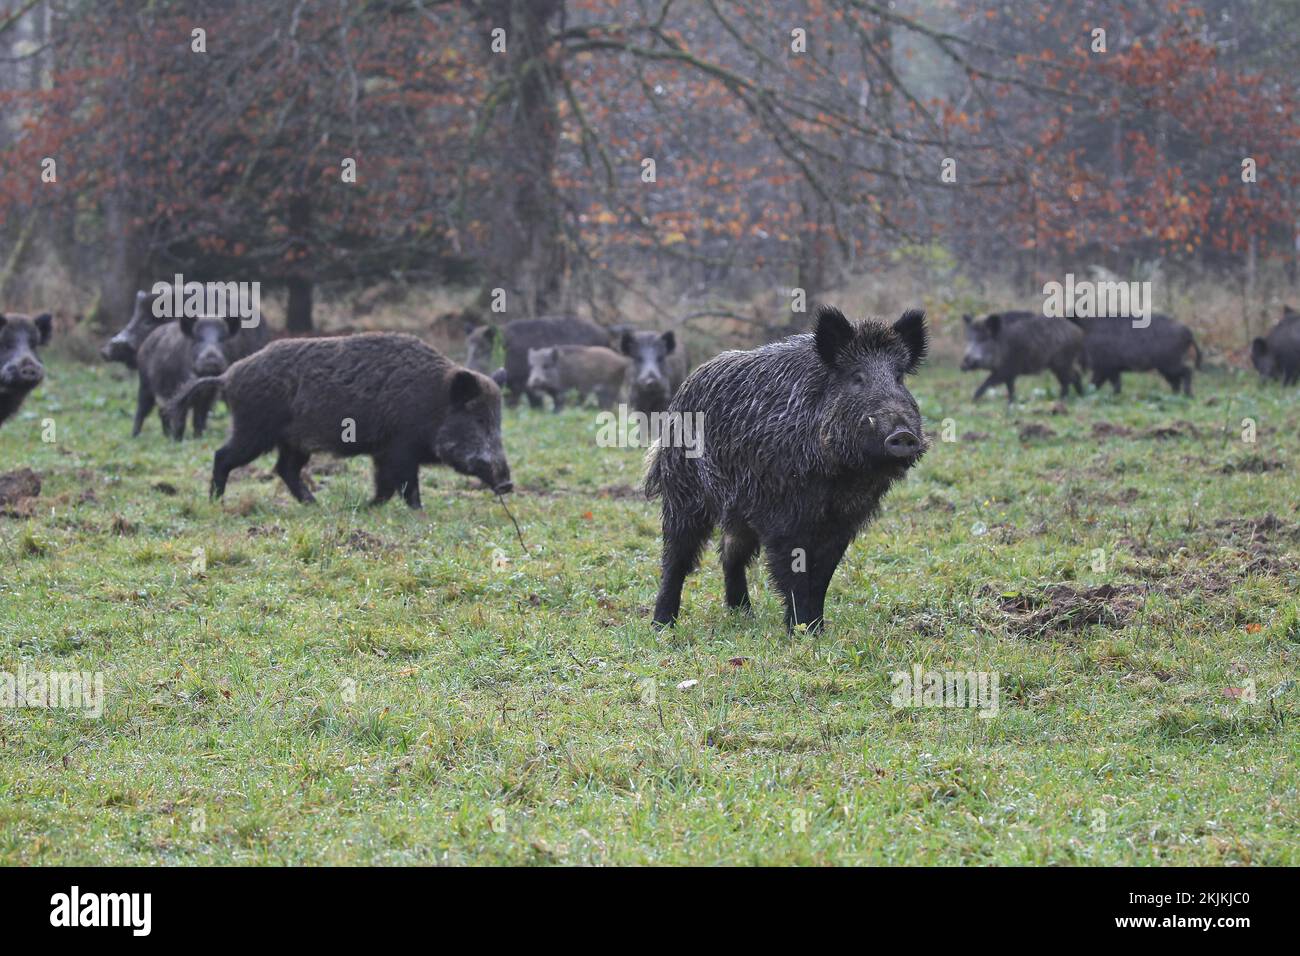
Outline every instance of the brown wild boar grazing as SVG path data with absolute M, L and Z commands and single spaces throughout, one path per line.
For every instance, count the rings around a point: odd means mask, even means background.
M 498 494 L 512 490 L 510 471 L 501 441 L 501 394 L 493 379 L 457 365 L 415 337 L 396 333 L 368 333 L 344 337 L 282 340 L 231 366 L 222 376 L 194 380 L 176 400 L 184 401 L 193 390 L 217 388 L 224 394 L 233 421 L 227 442 L 215 454 L 210 489 L 213 499 L 223 496 L 229 472 L 274 449 L 280 454 L 274 469 L 297 500 L 306 503 L 314 500 L 300 473 L 312 454 L 322 451 L 344 457 L 369 455 L 375 466 L 375 504 L 383 503 L 399 491 L 412 509 L 421 507 L 418 474 L 420 464 L 446 464 L 460 473 L 476 477 Z
M 36 350 L 47 343 L 51 337 L 53 321 L 51 314 L 44 313 L 33 318 L 22 315 L 0 315 L 0 425 L 15 413 L 29 394 L 43 381 L 45 372 Z
M 617 401 L 631 362 L 626 357 L 606 347 L 567 345 L 528 350 L 529 375 L 526 388 L 532 392 L 549 394 L 553 399 L 555 411 L 561 411 L 564 395 L 575 390 L 581 399 L 593 394 L 601 408 L 609 408 Z
M 659 627 L 673 623 L 678 616 L 684 579 L 695 567 L 714 526 L 720 526 L 726 604 L 733 608 L 749 607 L 745 567 L 763 548 L 774 586 L 785 602 L 785 624 L 820 627 L 829 582 L 851 540 L 876 512 L 888 488 L 919 460 L 925 448 L 919 408 L 903 381 L 926 356 L 928 338 L 922 310 L 907 311 L 892 327 L 869 321 L 854 326 L 837 308 L 819 308 L 813 334 L 801 334 L 749 351 L 727 351 L 700 366 L 687 378 L 670 403 L 667 416 L 700 416 L 703 440 L 692 447 L 662 434 L 651 450 L 645 483 L 648 496 L 662 498 L 663 548 L 661 584 L 652 619 Z
M 529 372 L 528 350 L 559 345 L 580 345 L 607 346 L 611 345 L 609 332 L 596 324 L 574 317 L 544 317 L 534 319 L 518 319 L 505 324 L 500 330 L 490 326 L 480 327 L 467 336 L 467 367 L 489 375 L 494 367 L 493 357 L 499 341 L 503 347 L 507 377 L 506 392 L 510 405 L 517 404 L 520 395 L 527 395 L 531 407 L 541 407 L 542 395 L 527 388 Z

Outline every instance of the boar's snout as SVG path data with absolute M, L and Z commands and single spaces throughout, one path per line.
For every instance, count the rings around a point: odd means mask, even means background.
M 10 384 L 17 384 L 25 386 L 35 386 L 43 380 L 44 374 L 44 368 L 32 355 L 28 354 L 8 363 L 0 371 L 0 381 Z
M 509 467 L 504 459 L 494 460 L 487 457 L 474 457 L 468 463 L 470 473 L 477 477 L 496 494 L 506 494 L 511 492 L 513 488 Z
M 889 455 L 896 458 L 907 459 L 916 457 L 921 449 L 921 442 L 913 432 L 905 428 L 897 428 L 885 440 L 885 449 Z

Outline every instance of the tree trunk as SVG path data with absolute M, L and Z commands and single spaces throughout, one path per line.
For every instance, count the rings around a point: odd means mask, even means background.
M 287 278 L 288 298 L 286 329 L 292 335 L 310 333 L 313 329 L 313 281 L 308 259 L 296 259 L 300 266 L 299 270 Z M 288 220 L 291 247 L 306 249 L 311 223 L 311 200 L 306 194 L 298 194 L 289 201 Z
M 292 277 L 287 281 L 288 293 L 288 300 L 286 324 L 287 331 L 291 334 L 304 334 L 313 331 L 313 284 L 310 279 L 302 277 Z
M 483 6 L 488 36 L 498 26 L 506 31 L 506 52 L 486 52 L 490 66 L 512 84 L 511 102 L 500 111 L 507 116 L 502 165 L 493 181 L 491 233 L 486 259 L 482 299 L 485 305 L 491 302 L 493 288 L 506 290 L 506 311 L 516 317 L 538 314 L 554 307 L 560 298 L 567 259 L 559 204 L 554 190 L 553 173 L 560 128 L 556 100 L 563 72 L 555 51 L 551 50 L 549 22 L 564 9 L 564 0 L 491 0 Z

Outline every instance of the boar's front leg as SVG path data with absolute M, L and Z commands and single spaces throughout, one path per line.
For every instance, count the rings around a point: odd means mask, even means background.
M 419 509 L 421 505 L 418 480 L 418 458 L 404 449 L 394 449 L 390 448 L 375 455 L 375 495 L 370 504 L 376 506 L 384 504 L 396 493 L 400 491 L 407 504 L 414 509 Z
M 421 510 L 422 506 L 419 484 L 419 473 L 417 464 L 411 463 L 409 467 L 405 469 L 399 481 L 400 490 L 407 505 L 414 510 Z
M 841 534 L 829 534 L 811 550 L 809 607 L 810 629 L 819 630 L 825 623 L 824 610 L 825 598 L 832 578 L 851 540 L 851 535 Z
M 987 390 L 1000 384 L 1002 384 L 1000 376 L 997 372 L 992 372 L 977 388 L 972 398 L 972 401 L 978 401 Z
M 785 623 L 788 631 L 800 624 L 812 624 L 811 573 L 811 552 L 808 535 L 797 534 L 790 536 L 782 536 L 766 540 L 763 545 L 773 586 L 781 595 L 785 605 Z

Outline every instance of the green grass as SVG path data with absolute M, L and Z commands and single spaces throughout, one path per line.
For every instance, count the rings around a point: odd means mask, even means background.
M 1195 399 L 1175 398 L 1155 376 L 1127 376 L 1125 395 L 1091 394 L 1055 414 L 1047 378 L 1021 381 L 1024 401 L 1008 411 L 999 392 L 972 406 L 976 377 L 931 367 L 914 384 L 930 429 L 988 435 L 939 442 L 850 549 L 833 582 L 823 635 L 785 635 L 778 600 L 752 576 L 755 618 L 727 614 L 715 559 L 688 581 L 680 626 L 664 635 L 650 629 L 659 548 L 656 507 L 637 495 L 641 452 L 595 448 L 593 411 L 506 413 L 506 442 L 519 492 L 510 499 L 530 554 L 493 498 L 445 469 L 424 469 L 424 514 L 397 503 L 369 510 L 369 462 L 319 460 L 317 507 L 294 504 L 262 459 L 232 480 L 224 506 L 206 501 L 208 464 L 227 427 L 223 411 L 205 438 L 172 445 L 152 420 L 139 440 L 128 438 L 134 388 L 121 371 L 52 362 L 48 381 L 0 432 L 0 471 L 29 465 L 44 477 L 43 495 L 0 518 L 0 669 L 103 671 L 107 702 L 98 721 L 60 710 L 0 709 L 0 863 L 322 863 L 1300 863 L 1300 689 L 1300 571 L 1299 395 L 1234 372 L 1198 375 Z M 998 672 L 1003 693 L 999 713 L 891 707 L 891 673 L 916 665 Z M 1257 443 L 1241 442 L 1244 417 L 1257 421 Z M 57 441 L 41 442 L 42 419 L 54 420 Z M 1099 422 L 1131 431 L 1094 438 Z

